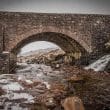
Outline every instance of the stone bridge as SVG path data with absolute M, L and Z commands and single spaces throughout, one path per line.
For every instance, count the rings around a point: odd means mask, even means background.
M 52 42 L 56 44 L 60 47 L 67 53 L 74 53 L 81 54 L 81 56 L 86 56 L 95 53 L 101 53 L 105 52 L 106 49 L 105 44 L 110 38 L 110 15 L 103 15 L 75 14 L 58 14 L 38 13 L 33 13 L 5 12 L 0 12 L 0 51 L 1 55 L 5 51 L 9 52 L 10 58 L 8 57 L 10 61 L 16 59 L 16 56 L 19 52 L 22 47 L 27 44 L 34 41 L 47 41 Z

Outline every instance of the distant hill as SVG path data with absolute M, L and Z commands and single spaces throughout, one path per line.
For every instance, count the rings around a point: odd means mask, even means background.
M 63 49 L 57 48 L 48 48 L 46 49 L 42 49 L 34 51 L 23 53 L 25 54 L 18 55 L 18 59 L 17 57 L 18 62 L 22 62 L 20 61 L 24 62 L 34 59 L 45 58 L 43 57 L 48 58 L 49 58 L 53 56 L 56 56 L 60 54 L 64 54 L 65 52 L 61 50 Z
M 51 51 L 56 50 L 62 50 L 58 48 L 48 48 L 46 49 L 41 49 L 33 51 L 28 52 L 21 54 L 18 55 L 18 57 L 25 56 L 36 55 L 45 54 Z

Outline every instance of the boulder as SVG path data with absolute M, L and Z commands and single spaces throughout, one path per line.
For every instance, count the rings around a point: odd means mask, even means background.
M 64 110 L 85 110 L 83 104 L 82 100 L 78 97 L 74 96 L 75 97 L 69 97 L 65 99 L 63 99 L 65 100 L 61 102 L 61 103 L 64 108 Z

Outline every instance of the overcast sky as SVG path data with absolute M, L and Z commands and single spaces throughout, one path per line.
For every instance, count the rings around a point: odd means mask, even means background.
M 34 12 L 51 13 L 86 13 L 93 14 L 91 13 L 96 14 L 110 14 L 110 0 L 0 0 L 0 10 L 3 11 L 13 11 L 22 12 L 20 11 L 25 12 Z
M 35 41 L 37 42 L 33 42 L 28 44 L 22 48 L 20 53 L 19 54 L 21 55 L 28 52 L 37 50 L 41 49 L 50 48 L 59 48 L 57 45 L 49 42 L 43 41 Z

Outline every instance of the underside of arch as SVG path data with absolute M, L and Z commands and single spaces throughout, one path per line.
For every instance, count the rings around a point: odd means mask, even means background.
M 86 50 L 73 39 L 66 35 L 60 33 L 50 32 L 42 32 L 44 33 L 40 33 L 27 37 L 27 38 L 20 41 L 11 51 L 11 52 L 16 54 L 20 52 L 21 48 L 27 44 L 35 41 L 46 41 L 51 42 L 57 45 L 63 50 L 67 53 L 82 52 L 80 53 L 85 54 L 87 53 Z

